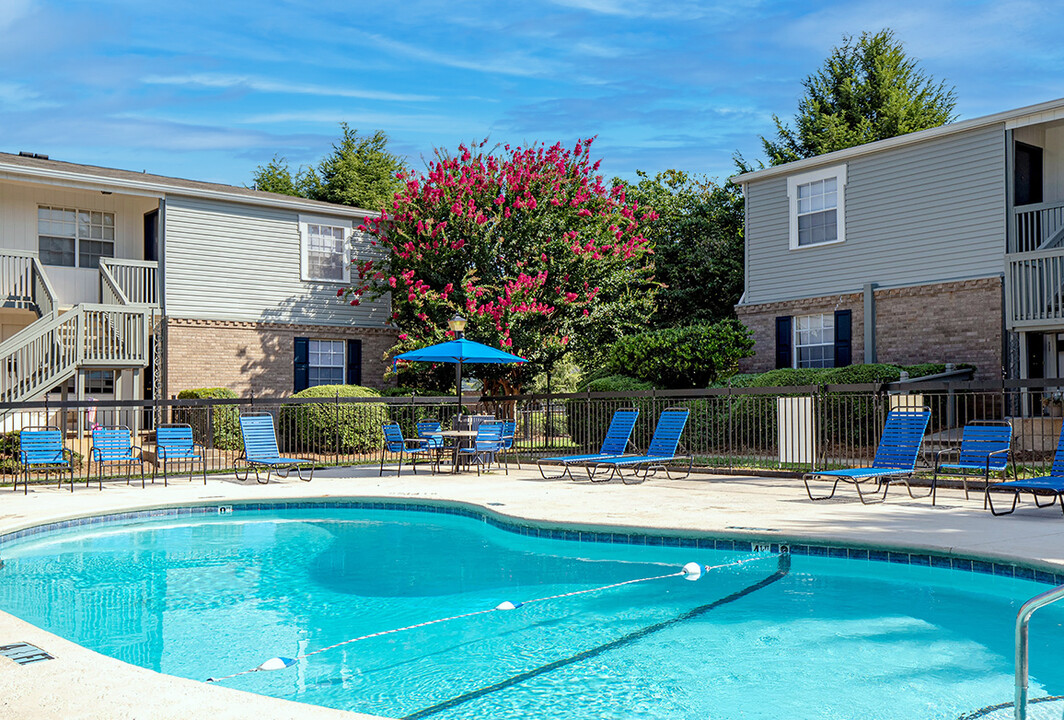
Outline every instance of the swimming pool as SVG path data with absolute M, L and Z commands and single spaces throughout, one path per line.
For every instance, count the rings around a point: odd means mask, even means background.
M 1031 580 L 932 567 L 926 556 L 910 556 L 915 564 L 767 553 L 755 562 L 709 572 L 698 583 L 672 577 L 470 617 L 351 644 L 305 658 L 286 670 L 250 674 L 224 681 L 229 687 L 316 704 L 394 717 L 489 718 L 948 718 L 1012 698 L 1012 623 L 1020 603 L 1046 587 Z M 200 680 L 249 669 L 274 656 L 295 657 L 357 636 L 496 606 L 674 572 L 691 560 L 714 566 L 752 557 L 750 544 L 652 536 L 507 529 L 470 516 L 441 513 L 363 508 L 240 509 L 230 515 L 198 514 L 108 522 L 27 537 L 0 545 L 0 609 L 101 652 L 154 670 Z M 1064 613 L 1052 606 L 1039 613 L 1032 626 L 1031 696 L 1064 692 L 1064 671 L 1053 652 L 1064 636 Z

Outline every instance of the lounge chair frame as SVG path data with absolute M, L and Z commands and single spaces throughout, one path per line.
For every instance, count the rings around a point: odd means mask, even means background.
M 591 482 L 606 483 L 618 476 L 624 484 L 637 484 L 657 475 L 658 471 L 663 471 L 669 479 L 683 479 L 689 476 L 693 466 L 693 454 L 685 451 L 680 453 L 680 440 L 690 414 L 688 408 L 672 407 L 663 410 L 659 416 L 657 425 L 646 455 L 624 456 L 601 459 L 585 466 L 588 477 Z M 687 465 L 682 474 L 673 475 L 671 462 L 687 460 Z M 632 469 L 632 474 L 626 476 L 622 470 L 625 466 Z M 609 473 L 605 474 L 607 468 Z
M 1014 513 L 1022 491 L 1031 493 L 1036 508 L 1049 508 L 1058 501 L 1064 514 L 1064 429 L 1062 429 L 1049 475 L 1033 478 L 997 483 L 988 483 L 984 491 L 984 507 L 989 508 L 994 517 Z M 1012 503 L 1008 510 L 995 508 L 992 498 L 994 492 L 1012 492 Z M 1039 496 L 1050 496 L 1050 500 L 1047 504 L 1039 502 Z
M 919 409 L 892 410 L 889 414 L 871 467 L 816 471 L 804 474 L 803 479 L 809 500 L 819 501 L 833 498 L 840 482 L 852 483 L 863 505 L 884 502 L 892 480 L 897 480 L 904 483 L 910 497 L 915 499 L 932 496 L 933 488 L 925 494 L 915 495 L 908 480 L 914 477 L 923 437 L 930 419 L 930 409 L 924 407 Z M 814 496 L 809 481 L 815 478 L 826 478 L 834 481 L 831 491 L 828 495 Z M 870 497 L 862 489 L 862 484 L 874 480 L 877 488 Z M 875 498 L 881 488 L 883 497 Z
M 268 484 L 272 472 L 276 472 L 278 476 L 286 479 L 294 469 L 299 479 L 308 482 L 312 480 L 316 463 L 307 459 L 283 457 L 279 454 L 273 417 L 269 412 L 243 414 L 239 417 L 244 448 L 244 452 L 236 461 L 244 463 L 244 475 L 241 479 L 239 466 L 233 469 L 238 480 L 246 481 L 253 470 L 257 484 Z M 303 478 L 303 466 L 309 466 L 309 477 Z M 260 479 L 260 468 L 266 469 L 266 480 Z
M 64 473 L 68 474 L 71 493 L 74 488 L 74 453 L 63 444 L 62 430 L 55 426 L 31 426 L 23 429 L 19 435 L 20 445 L 19 454 L 24 493 L 28 495 L 29 476 L 32 468 L 39 472 L 43 468 L 46 482 L 51 472 L 58 472 L 59 481 L 57 487 L 61 489 Z M 16 475 L 13 490 L 17 491 L 19 475 Z
M 636 408 L 623 408 L 615 411 L 601 445 L 599 453 L 541 458 L 536 461 L 541 476 L 547 480 L 561 479 L 567 476 L 574 481 L 578 479 L 572 473 L 572 466 L 584 466 L 598 461 L 635 453 L 628 453 L 629 448 L 634 449 L 631 438 L 640 411 Z M 563 471 L 556 475 L 548 475 L 544 470 L 544 463 L 562 465 Z

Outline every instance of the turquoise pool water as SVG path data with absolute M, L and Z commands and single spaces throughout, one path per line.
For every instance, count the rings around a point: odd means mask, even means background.
M 471 718 L 622 718 L 881 719 L 953 718 L 1012 697 L 1012 625 L 1019 605 L 1046 585 L 974 573 L 880 562 L 793 556 L 788 566 L 774 557 L 710 573 L 697 582 L 672 578 L 540 603 L 356 643 L 308 658 L 285 670 L 232 678 L 226 686 L 303 702 L 394 717 Z M 248 669 L 273 656 L 296 656 L 359 635 L 520 601 L 675 571 L 688 561 L 714 565 L 749 557 L 751 553 L 539 539 L 509 532 L 468 517 L 392 510 L 301 509 L 116 522 L 44 534 L 0 546 L 0 609 L 125 662 L 198 680 Z M 1064 665 L 1058 660 L 1064 613 L 1051 607 L 1037 613 L 1032 626 L 1032 696 L 1064 693 Z

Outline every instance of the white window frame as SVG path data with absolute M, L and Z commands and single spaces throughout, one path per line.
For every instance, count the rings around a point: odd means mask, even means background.
M 324 216 L 300 215 L 299 224 L 301 266 L 300 271 L 301 279 L 306 282 L 327 283 L 342 285 L 350 284 L 351 273 L 350 268 L 353 257 L 353 226 L 351 220 Z M 310 273 L 310 268 L 308 254 L 309 236 L 308 225 L 320 225 L 344 229 L 344 240 L 345 254 L 342 279 L 313 277 Z
M 789 250 L 803 250 L 839 244 L 845 242 L 845 188 L 847 180 L 847 165 L 838 165 L 792 176 L 787 178 L 787 192 L 789 208 Z M 803 185 L 835 177 L 837 194 L 836 215 L 837 239 L 830 241 L 805 245 L 798 245 L 798 187 Z
M 792 367 L 796 369 L 804 367 L 800 365 L 800 347 L 826 347 L 830 346 L 832 350 L 831 357 L 831 365 L 823 367 L 835 368 L 834 361 L 835 331 L 835 317 L 833 312 L 826 313 L 811 313 L 804 315 L 800 315 L 792 316 Z M 823 343 L 799 345 L 799 318 L 810 318 L 812 317 L 821 317 L 821 330 L 824 330 L 824 318 L 830 319 L 831 327 L 829 343 Z M 808 366 L 811 368 L 817 368 L 822 366 Z
M 342 384 L 346 384 L 347 374 L 347 343 L 345 339 L 327 338 L 308 338 L 307 380 L 308 387 L 312 387 L 324 384 L 336 384 L 338 383 L 313 383 L 311 380 L 311 373 L 314 368 L 335 368 L 338 366 L 332 365 L 314 365 L 311 361 L 311 343 L 319 343 L 324 342 L 335 343 L 339 343 L 341 347 L 340 355 L 341 361 L 340 367 L 341 371 L 341 377 L 338 384 Z
M 104 210 L 93 210 L 40 203 L 37 207 L 37 228 L 36 232 L 38 253 L 40 258 L 40 237 L 54 237 L 73 240 L 73 265 L 54 265 L 42 262 L 50 267 L 60 267 L 96 270 L 98 266 L 81 265 L 82 242 L 110 243 L 111 247 L 111 256 L 99 256 L 103 258 L 112 259 L 116 256 L 118 242 L 117 215 L 114 211 Z M 51 210 L 74 213 L 74 236 L 69 238 L 45 233 L 41 233 L 41 210 Z M 112 235 L 111 239 L 90 237 L 82 237 L 80 215 L 87 214 L 91 217 L 95 213 L 104 216 L 110 216 L 111 220 L 110 230 Z M 106 228 L 106 222 L 99 227 Z

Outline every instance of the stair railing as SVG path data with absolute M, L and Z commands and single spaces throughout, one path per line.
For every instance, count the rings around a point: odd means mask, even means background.
M 109 258 L 100 260 L 101 291 L 103 303 L 127 305 L 158 305 L 158 263 L 151 261 L 142 261 Z
M 32 258 L 32 266 L 33 286 L 32 298 L 38 309 L 39 315 L 43 317 L 50 314 L 56 309 L 58 302 L 56 294 L 38 257 L 35 254 Z

